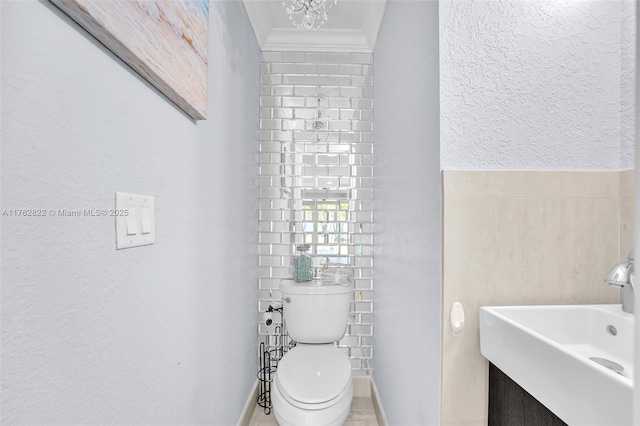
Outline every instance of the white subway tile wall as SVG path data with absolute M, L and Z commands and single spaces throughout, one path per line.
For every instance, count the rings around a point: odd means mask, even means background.
M 310 244 L 315 264 L 318 269 L 325 265 L 351 268 L 354 275 L 354 292 L 346 335 L 337 345 L 350 357 L 354 377 L 371 375 L 373 322 L 373 120 L 373 58 L 371 54 L 352 53 L 294 52 L 263 52 L 261 65 L 260 162 L 259 310 L 264 313 L 270 306 L 280 305 L 279 280 L 292 278 L 292 258 L 297 244 Z M 268 343 L 277 341 L 274 327 L 259 323 L 260 338 Z M 279 315 L 273 315 L 275 326 L 280 322 Z

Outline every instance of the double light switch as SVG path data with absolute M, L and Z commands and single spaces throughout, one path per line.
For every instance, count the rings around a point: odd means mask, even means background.
M 154 197 L 150 196 L 132 194 L 116 192 L 116 248 L 121 249 L 153 244 L 155 241 L 155 228 Z

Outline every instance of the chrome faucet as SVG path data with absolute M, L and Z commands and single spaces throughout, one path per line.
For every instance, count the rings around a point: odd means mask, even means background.
M 626 262 L 622 262 L 614 266 L 610 271 L 605 278 L 605 281 L 611 286 L 620 288 L 620 300 L 622 304 L 622 311 L 634 314 L 634 249 L 629 254 Z

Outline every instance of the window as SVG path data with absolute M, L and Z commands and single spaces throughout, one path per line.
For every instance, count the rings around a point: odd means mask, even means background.
M 315 257 L 315 267 L 332 266 L 350 266 L 349 256 L 351 239 L 349 233 L 349 200 L 346 198 L 330 197 L 337 194 L 328 193 L 326 198 L 306 198 L 302 200 L 304 219 L 300 224 L 296 223 L 295 232 L 303 235 L 302 242 L 311 246 L 311 254 Z M 312 195 L 314 191 L 305 191 L 306 195 Z M 342 191 L 342 195 L 346 195 L 348 191 Z

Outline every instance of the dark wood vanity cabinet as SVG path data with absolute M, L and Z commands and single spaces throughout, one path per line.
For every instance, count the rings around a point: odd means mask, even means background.
M 489 395 L 488 426 L 559 426 L 567 424 L 554 414 L 493 364 L 489 363 Z

